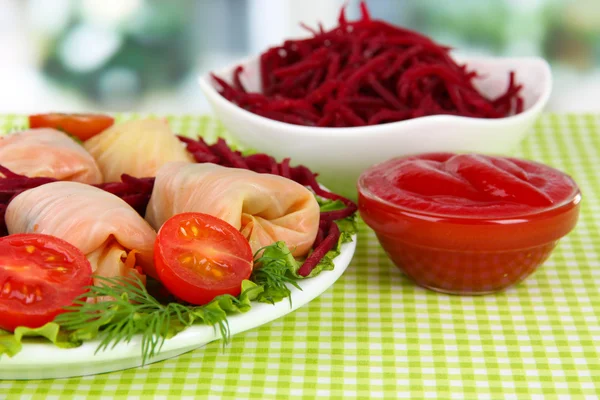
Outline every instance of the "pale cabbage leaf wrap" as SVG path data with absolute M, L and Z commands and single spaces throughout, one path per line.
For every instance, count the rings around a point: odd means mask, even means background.
M 153 262 L 153 247 L 156 236 L 154 229 L 132 208 L 123 200 L 112 194 L 92 186 L 73 182 L 54 182 L 25 191 L 14 198 L 7 207 L 5 217 L 9 234 L 24 233 L 37 233 L 55 236 L 72 244 L 81 250 L 90 262 L 95 276 L 112 277 L 125 276 L 138 273 L 134 267 L 139 266 L 145 273 L 155 276 Z M 98 284 L 99 280 L 95 278 L 93 283 Z M 146 278 L 138 274 L 141 279 Z
M 72 181 L 90 184 L 98 184 L 103 182 L 103 177 L 95 160 L 84 148 L 63 132 L 48 128 L 33 129 L 0 137 L 0 164 L 13 172 L 30 177 L 50 177 L 59 180 Z
M 184 144 L 174 135 L 165 121 L 154 119 L 142 119 L 129 121 L 114 125 L 101 133 L 86 141 L 84 145 L 87 150 L 95 159 L 103 174 L 105 182 L 120 181 L 122 174 L 127 174 L 138 178 L 153 177 L 161 166 L 170 161 L 192 162 L 193 158 L 187 151 Z
M 315 241 L 319 225 L 319 206 L 312 192 L 303 186 L 286 178 L 269 174 L 261 174 L 248 170 L 224 167 L 208 163 L 198 164 L 168 163 L 158 171 L 154 187 L 146 213 L 146 219 L 157 231 L 166 220 L 177 214 L 188 212 L 199 212 L 211 215 L 226 221 L 240 231 L 248 240 L 254 252 L 277 241 L 284 241 L 296 257 L 306 256 Z

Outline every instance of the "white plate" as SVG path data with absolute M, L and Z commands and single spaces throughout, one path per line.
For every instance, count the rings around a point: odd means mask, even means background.
M 60 349 L 49 343 L 24 343 L 22 351 L 12 358 L 3 355 L 0 359 L 0 379 L 36 379 L 59 378 L 96 374 L 142 366 L 141 351 L 141 343 L 139 335 L 127 344 L 123 343 L 110 350 L 94 354 L 99 342 L 98 340 L 86 342 L 81 347 L 70 349 Z M 254 302 L 250 311 L 244 314 L 228 316 L 231 336 L 267 323 L 283 316 L 308 303 L 325 291 L 339 278 L 349 265 L 355 251 L 357 238 L 355 234 L 352 242 L 343 245 L 339 256 L 334 259 L 335 267 L 333 271 L 324 271 L 316 277 L 300 281 L 301 291 L 292 287 L 292 308 L 286 299 L 274 305 Z M 161 352 L 147 363 L 155 362 L 170 358 L 203 346 L 221 337 L 210 325 L 194 325 L 165 342 Z

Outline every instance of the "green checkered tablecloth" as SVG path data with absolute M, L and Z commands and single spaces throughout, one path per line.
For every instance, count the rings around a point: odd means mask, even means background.
M 0 398 L 55 398 L 110 399 L 123 397 L 258 399 L 285 398 L 468 398 L 512 399 L 535 398 L 574 398 L 597 399 L 600 391 L 600 115 L 546 115 L 539 120 L 532 135 L 521 146 L 515 155 L 544 162 L 571 174 L 579 184 L 584 196 L 581 218 L 576 230 L 563 240 L 543 267 L 523 283 L 503 293 L 481 297 L 462 297 L 439 294 L 414 286 L 393 267 L 380 248 L 372 232 L 362 225 L 356 254 L 351 265 L 339 281 L 319 298 L 286 317 L 235 337 L 224 351 L 220 343 L 215 343 L 173 359 L 140 368 L 101 375 L 59 380 L 25 381 L 0 381 Z M 223 133 L 209 118 L 185 117 L 169 118 L 175 130 L 184 133 L 203 131 L 211 135 Z M 21 117 L 5 117 L 0 124 L 7 128 L 25 123 Z

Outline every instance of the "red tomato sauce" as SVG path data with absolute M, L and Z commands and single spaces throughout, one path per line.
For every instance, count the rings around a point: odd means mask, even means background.
M 390 160 L 372 167 L 362 174 L 358 183 L 360 212 L 363 219 L 376 233 L 384 249 L 396 265 L 418 284 L 438 291 L 460 294 L 482 294 L 501 290 L 526 278 L 550 255 L 558 240 L 573 229 L 577 221 L 581 196 L 576 183 L 567 175 L 553 168 L 527 160 L 469 154 L 434 153 Z

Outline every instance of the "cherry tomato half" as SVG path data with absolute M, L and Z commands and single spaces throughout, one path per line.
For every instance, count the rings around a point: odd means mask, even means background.
M 60 130 L 68 134 L 76 137 L 84 141 L 100 133 L 114 124 L 114 118 L 106 115 L 98 114 L 76 114 L 50 113 L 48 114 L 39 114 L 29 116 L 29 120 L 30 128 L 52 128 Z
M 64 311 L 63 307 L 72 305 L 75 299 L 86 291 L 86 286 L 92 285 L 92 272 L 90 264 L 82 252 L 74 246 L 61 239 L 52 236 L 39 234 L 17 234 L 0 238 L 0 329 L 12 331 L 19 326 L 35 328 L 53 320 L 55 316 Z
M 219 295 L 228 294 L 235 296 L 240 294 L 242 281 L 249 278 L 252 271 L 253 255 L 248 241 L 235 227 L 218 218 L 203 213 L 182 213 L 174 216 L 165 222 L 158 233 L 154 250 L 154 260 L 158 276 L 165 287 L 178 298 L 193 304 L 206 304 Z

